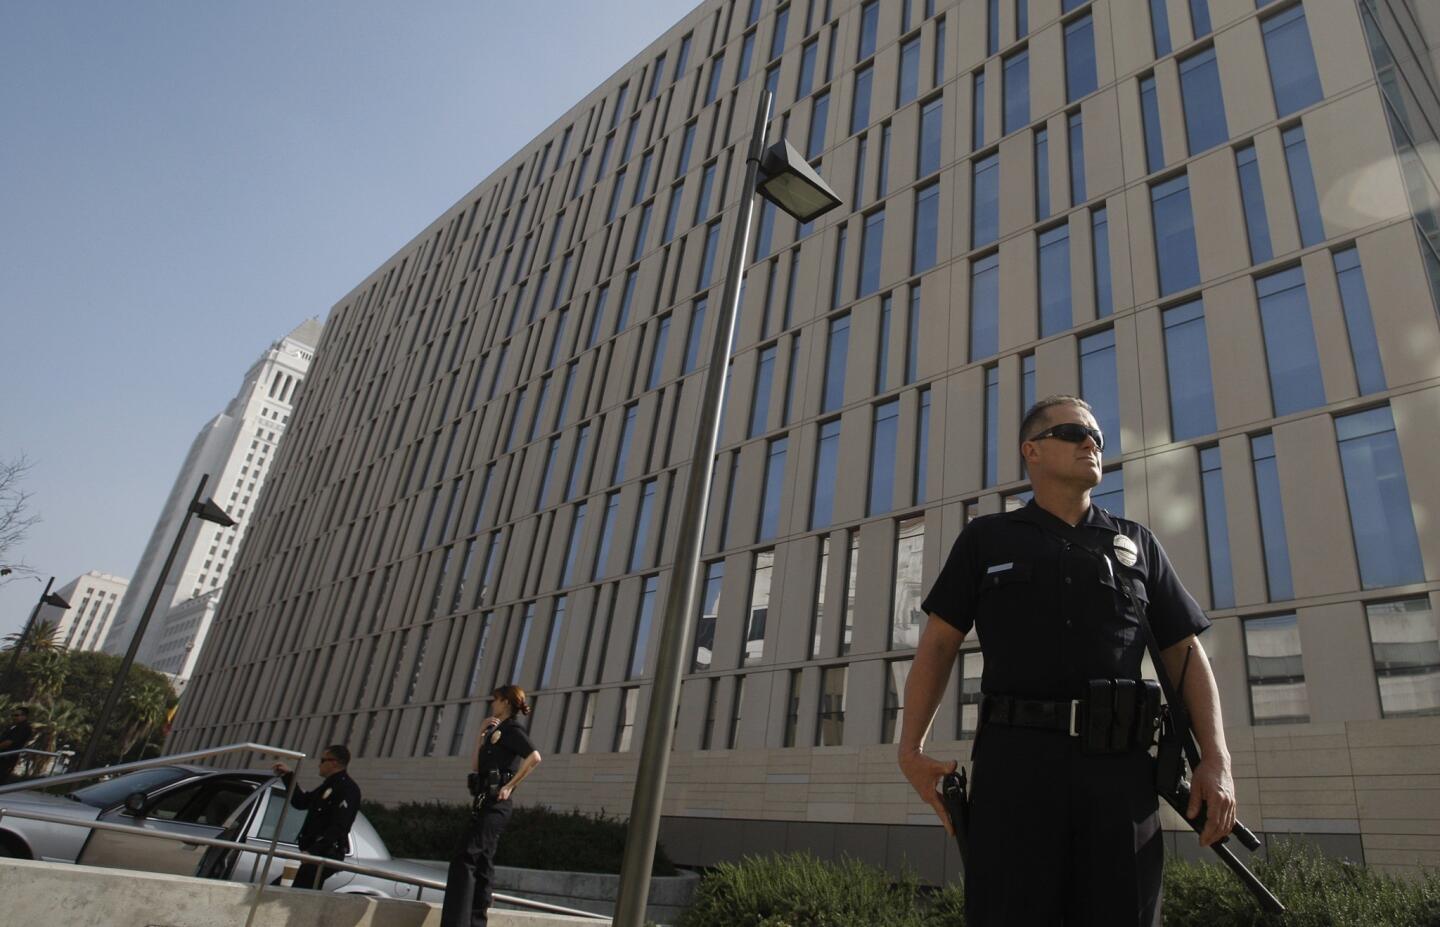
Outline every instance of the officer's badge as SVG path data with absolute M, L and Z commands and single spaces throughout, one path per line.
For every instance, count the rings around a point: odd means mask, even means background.
M 493 744 L 498 744 L 501 739 L 501 733 L 498 729 L 491 735 L 490 742 Z
M 1138 548 L 1132 540 L 1123 534 L 1116 534 L 1112 542 L 1117 560 L 1123 565 L 1128 567 L 1136 565 L 1138 559 Z
M 327 801 L 331 795 L 333 790 L 330 788 L 328 788 L 322 793 L 321 798 Z

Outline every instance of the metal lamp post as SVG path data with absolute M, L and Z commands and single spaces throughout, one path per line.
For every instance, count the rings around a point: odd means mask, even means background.
M 50 592 L 56 577 L 52 576 L 46 585 L 44 591 L 36 603 L 16 643 L 0 689 L 9 689 L 16 671 L 22 651 L 29 638 L 41 606 L 48 605 L 65 610 L 71 608 L 70 603 L 58 594 Z
M 144 634 L 164 587 L 166 579 L 177 555 L 192 516 L 197 516 L 202 520 L 228 528 L 237 523 L 211 499 L 201 500 L 201 495 L 210 475 L 204 474 L 201 478 L 179 527 L 169 552 L 133 634 L 130 643 L 101 710 L 92 727 L 92 731 L 78 768 L 83 770 L 92 768 L 100 737 L 110 721 L 118 702 L 126 678 L 133 663 Z
M 727 265 L 726 278 L 706 375 L 681 513 L 675 559 L 664 608 L 656 668 L 639 762 L 613 923 L 619 927 L 641 927 L 644 920 L 685 658 L 690 636 L 690 617 L 695 608 L 701 539 L 707 511 L 722 402 L 756 192 L 799 221 L 808 222 L 841 204 L 841 200 L 784 139 L 766 151 L 765 138 L 772 100 L 771 92 L 761 87 L 746 163 L 746 168 Z

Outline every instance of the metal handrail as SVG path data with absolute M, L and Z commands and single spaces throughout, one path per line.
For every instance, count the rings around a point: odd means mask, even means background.
M 0 794 L 18 790 L 77 782 L 104 776 L 116 775 L 142 769 L 169 766 L 236 752 L 254 752 L 300 760 L 307 756 L 302 752 L 250 742 L 244 742 L 215 748 L 103 767 L 29 780 L 0 787 Z
M 17 749 L 5 751 L 0 751 L 0 757 L 13 756 L 11 755 L 26 754 L 55 757 L 68 756 L 73 756 L 75 751 L 71 750 L 55 751 L 44 751 L 36 749 L 26 748 L 17 748 Z
M 201 845 L 250 853 L 258 853 L 258 845 L 205 837 L 151 830 L 131 825 L 97 821 L 77 822 L 71 818 L 37 812 L 14 810 L 0 806 L 0 821 L 6 816 L 49 823 L 126 833 L 196 845 Z M 342 861 L 277 847 L 273 852 L 274 856 L 322 866 L 327 869 L 348 871 L 443 891 L 446 887 L 446 881 L 397 872 L 380 867 Z M 502 894 L 494 893 L 493 897 L 501 902 L 548 912 L 604 921 L 610 921 L 608 917 L 590 912 Z

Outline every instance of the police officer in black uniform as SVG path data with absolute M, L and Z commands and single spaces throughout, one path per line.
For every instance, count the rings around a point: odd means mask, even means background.
M 1035 404 L 1022 421 L 1020 447 L 1033 486 L 1034 500 L 1017 511 L 975 518 L 964 528 L 922 607 L 929 615 L 906 687 L 898 764 L 914 788 L 950 828 L 936 784 L 957 766 L 926 756 L 923 743 L 962 641 L 975 628 L 985 653 L 980 721 L 973 753 L 966 904 L 970 927 L 993 925 L 1159 925 L 1163 851 L 1152 758 L 1148 754 L 1159 695 L 1147 700 L 1141 670 L 1146 637 L 1119 583 L 1131 578 L 1133 595 L 1148 602 L 1148 615 L 1167 671 L 1187 705 L 1203 757 L 1193 776 L 1190 818 L 1206 810 L 1203 847 L 1227 834 L 1235 818 L 1234 791 L 1215 681 L 1196 635 L 1210 623 L 1177 577 L 1160 545 L 1146 528 L 1090 504 L 1090 491 L 1100 482 L 1103 436 L 1083 399 L 1056 395 Z
M 543 759 L 517 720 L 531 711 L 524 690 L 514 684 L 496 688 L 490 696 L 492 714 L 483 724 L 472 770 L 467 779 L 468 788 L 475 801 L 469 828 L 450 864 L 440 927 L 487 927 L 489 908 L 493 900 L 492 886 L 494 861 L 499 839 L 513 811 L 512 794 L 518 786 Z
M 348 836 L 360 806 L 361 790 L 347 772 L 350 753 L 346 746 L 337 744 L 323 748 L 318 767 L 325 780 L 315 789 L 308 792 L 297 789 L 292 798 L 292 807 L 307 811 L 306 817 L 298 834 L 298 846 L 301 852 L 342 861 L 346 854 Z M 310 863 L 302 863 L 292 883 L 293 888 L 319 889 L 335 870 Z M 284 763 L 277 763 L 272 766 L 275 773 L 284 777 L 287 788 L 294 774 Z
M 0 754 L 24 749 L 33 737 L 33 730 L 29 722 L 28 707 L 16 706 L 12 711 L 11 724 L 0 732 Z M 0 783 L 7 781 L 21 758 L 20 754 L 14 753 L 9 756 L 0 756 Z

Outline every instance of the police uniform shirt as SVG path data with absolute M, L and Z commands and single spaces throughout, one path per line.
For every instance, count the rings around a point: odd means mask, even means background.
M 1032 502 L 1017 511 L 975 518 L 963 530 L 922 607 L 966 634 L 976 628 L 985 655 L 982 692 L 1033 698 L 1067 699 L 1082 696 L 1087 679 L 1140 678 L 1146 639 L 1111 570 L 1124 570 L 1136 597 L 1148 602 L 1147 615 L 1161 650 L 1209 627 L 1205 614 L 1183 586 L 1160 545 L 1147 528 L 1092 505 L 1075 529 Z M 1106 560 L 1076 548 L 1077 541 L 1093 552 L 1105 553 Z
M 358 786 L 344 769 L 326 778 L 320 786 L 310 792 L 296 791 L 292 803 L 295 808 L 306 810 L 307 814 L 298 836 L 298 845 L 303 850 L 313 849 L 323 853 L 327 849 L 343 851 L 348 834 L 359 810 L 361 794 Z
M 491 768 L 502 771 L 502 781 L 506 783 L 517 770 L 522 761 L 535 750 L 526 732 L 513 717 L 506 720 L 484 737 L 479 753 L 479 767 L 482 778 Z
M 20 721 L 5 728 L 0 735 L 0 751 L 18 750 L 24 748 L 32 738 L 33 732 L 31 725 L 26 721 Z M 6 759 L 16 759 L 14 756 Z

